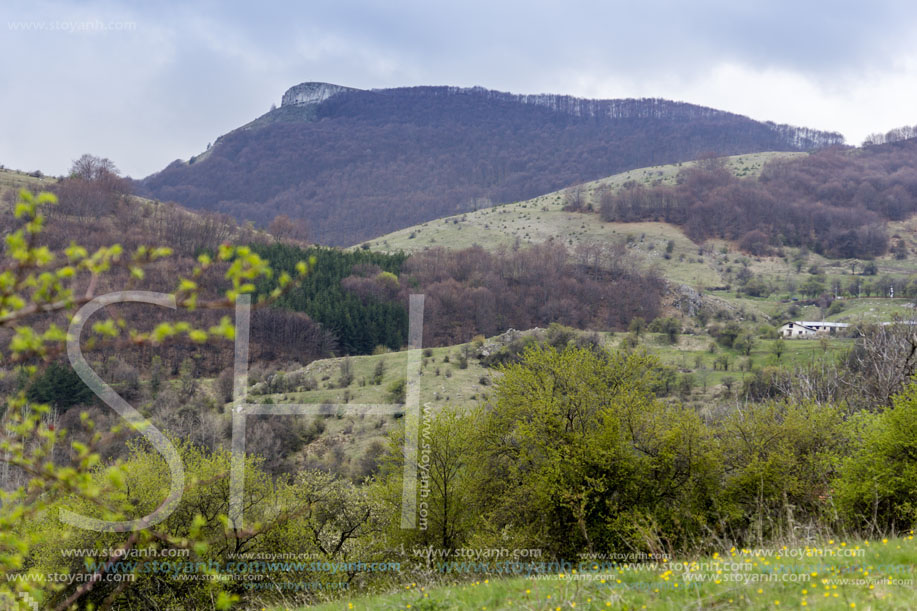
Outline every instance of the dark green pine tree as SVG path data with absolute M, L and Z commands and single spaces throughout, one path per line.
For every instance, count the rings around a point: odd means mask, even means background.
M 93 401 L 95 395 L 83 382 L 71 367 L 57 363 L 52 363 L 33 383 L 27 391 L 27 397 L 30 401 L 48 404 L 60 410 L 65 410 L 75 405 L 84 405 Z

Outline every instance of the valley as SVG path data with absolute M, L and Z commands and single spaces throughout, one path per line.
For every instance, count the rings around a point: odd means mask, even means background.
M 119 516 L 153 511 L 171 474 L 140 431 L 117 433 L 119 420 L 52 347 L 66 340 L 67 310 L 95 295 L 129 286 L 178 294 L 178 313 L 140 305 L 105 309 L 81 342 L 91 368 L 173 445 L 192 482 L 157 540 L 172 542 L 170 531 L 194 533 L 199 557 L 226 558 L 228 553 L 299 554 L 344 567 L 342 576 L 307 565 L 266 563 L 262 568 L 276 583 L 313 584 L 291 600 L 239 586 L 220 591 L 248 609 L 292 607 L 457 609 L 470 604 L 530 608 L 634 606 L 682 608 L 686 591 L 637 591 L 638 584 L 690 579 L 644 561 L 572 587 L 565 569 L 535 580 L 497 571 L 488 563 L 437 568 L 411 548 L 447 556 L 459 549 L 523 549 L 559 562 L 626 549 L 704 564 L 753 544 L 834 549 L 838 531 L 856 547 L 895 545 L 895 551 L 910 547 L 912 535 L 878 538 L 870 520 L 897 534 L 912 523 L 906 482 L 893 475 L 909 464 L 906 422 L 913 422 L 914 310 L 917 293 L 917 196 L 908 166 L 913 143 L 906 140 L 859 149 L 756 152 L 631 169 L 506 204 L 485 197 L 468 200 L 460 212 L 423 221 L 343 248 L 309 243 L 302 218 L 263 215 L 258 226 L 223 213 L 137 196 L 107 160 L 84 155 L 67 178 L 0 170 L 0 209 L 10 263 L 0 279 L 0 322 L 0 341 L 14 358 L 0 363 L 0 392 L 28 457 L 3 473 L 5 489 L 26 485 L 44 451 L 63 465 L 67 458 L 39 441 L 68 437 L 74 452 L 88 453 L 76 492 L 49 487 L 33 511 L 50 512 L 75 502 L 94 515 Z M 804 589 L 692 587 L 691 597 L 727 607 L 762 608 L 764 599 L 812 601 L 815 590 L 848 604 L 910 600 L 889 589 L 835 588 L 816 576 Z M 36 520 L 25 528 L 48 554 L 34 554 L 32 571 L 82 571 L 63 550 L 85 545 L 83 531 Z M 246 401 L 263 406 L 240 425 L 231 307 L 244 292 L 253 294 Z M 229 510 L 232 447 L 244 434 L 245 513 L 254 520 L 253 535 L 216 525 Z M 419 528 L 404 528 L 407 421 L 419 424 Z M 309 123 L 345 90 L 304 90 L 306 107 L 260 118 L 241 131 L 276 129 L 290 119 Z M 132 591 L 155 605 L 211 595 L 202 584 L 143 580 Z M 408 404 L 408 359 L 420 361 L 416 395 L 422 413 L 350 413 L 347 406 Z M 842 321 L 847 327 L 807 339 L 782 339 L 778 329 L 790 321 Z M 407 299 L 412 294 L 426 295 L 422 347 L 409 353 Z M 817 217 L 809 237 L 768 220 L 769 201 L 802 226 Z M 232 133 L 192 165 L 208 163 L 242 134 Z M 11 287 L 55 315 L 27 312 Z M 101 513 L 93 499 L 104 488 L 117 504 Z M 284 404 L 315 406 L 305 415 L 284 415 Z M 848 569 L 834 564 L 811 571 L 836 577 Z M 390 574 L 362 570 L 362 564 L 400 567 Z M 713 219 L 721 211 L 716 236 L 696 218 Z M 764 220 L 749 232 L 743 210 Z M 103 586 L 89 597 L 119 596 Z M 92 544 L 116 544 L 116 534 Z M 216 207 L 238 215 L 245 207 Z

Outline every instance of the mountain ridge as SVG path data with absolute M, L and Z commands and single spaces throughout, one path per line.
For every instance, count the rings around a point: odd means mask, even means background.
M 760 122 L 726 111 L 655 98 L 640 99 L 590 100 L 555 94 L 515 94 L 474 87 L 427 86 L 364 90 L 326 83 L 305 82 L 286 90 L 280 106 L 219 138 L 207 152 L 186 162 L 178 161 L 136 183 L 138 193 L 164 200 L 172 200 L 192 208 L 216 210 L 263 225 L 279 214 L 310 220 L 313 240 L 330 245 L 349 245 L 410 225 L 496 203 L 516 201 L 635 168 L 688 161 L 710 152 L 725 155 L 770 151 L 806 151 L 844 143 L 839 133 Z
M 660 118 L 690 119 L 720 117 L 749 118 L 744 115 L 692 103 L 661 98 L 586 98 L 563 94 L 544 93 L 536 94 L 518 94 L 480 87 L 432 86 L 362 89 L 321 82 L 303 82 L 288 89 L 282 97 L 281 106 L 304 106 L 321 103 L 341 93 L 364 91 L 375 94 L 419 94 L 474 95 L 499 101 L 546 107 L 557 112 L 578 117 L 601 117 L 613 119 Z M 819 148 L 845 144 L 844 136 L 838 132 L 819 130 L 787 124 L 778 124 L 772 121 L 762 121 L 800 148 Z
M 498 101 L 545 107 L 556 112 L 578 117 L 621 119 L 692 119 L 721 117 L 750 118 L 744 115 L 692 103 L 661 98 L 587 98 L 563 94 L 544 93 L 536 94 L 518 94 L 480 87 L 431 86 L 361 89 L 324 82 L 307 81 L 291 87 L 283 94 L 280 108 L 314 106 L 342 93 L 361 92 L 384 95 L 399 94 L 419 94 L 474 95 Z M 770 121 L 761 121 L 796 149 L 805 150 L 846 144 L 844 136 L 838 132 L 815 129 Z M 272 109 L 264 117 L 279 109 Z

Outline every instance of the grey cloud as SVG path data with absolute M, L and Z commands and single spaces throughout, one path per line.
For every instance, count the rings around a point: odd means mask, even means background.
M 834 82 L 854 87 L 863 73 L 881 74 L 915 51 L 911 42 L 917 10 L 906 2 L 862 3 L 703 1 L 699 2 L 511 1 L 420 2 L 403 0 L 351 2 L 317 0 L 263 4 L 247 2 L 150 3 L 130 2 L 11 2 L 0 8 L 0 53 L 7 58 L 0 104 L 6 134 L 0 141 L 0 164 L 62 173 L 74 158 L 87 151 L 113 158 L 126 172 L 138 176 L 158 170 L 173 159 L 193 155 L 214 138 L 266 111 L 288 86 L 307 80 L 324 80 L 357 87 L 386 87 L 417 84 L 479 85 L 520 92 L 582 93 L 571 88 L 583 77 L 597 83 L 682 83 L 687 91 L 721 62 L 789 71 L 829 90 Z M 96 20 L 133 21 L 137 29 L 126 32 L 66 33 L 13 30 L 11 22 Z M 644 89 L 615 91 L 614 95 L 654 95 Z

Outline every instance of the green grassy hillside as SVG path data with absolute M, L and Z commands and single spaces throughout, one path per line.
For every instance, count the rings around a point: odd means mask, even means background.
M 406 377 L 407 351 L 382 354 L 326 359 L 313 362 L 303 369 L 281 372 L 282 380 L 274 378 L 273 383 L 260 382 L 253 385 L 250 392 L 251 401 L 282 403 L 299 403 L 329 405 L 321 414 L 310 419 L 317 434 L 300 451 L 300 462 L 326 460 L 328 447 L 342 448 L 340 468 L 354 473 L 360 458 L 380 445 L 386 445 L 393 428 L 401 425 L 402 419 L 393 416 L 345 415 L 332 408 L 331 404 L 379 404 L 402 403 L 405 397 L 397 390 Z M 446 405 L 471 405 L 489 398 L 496 372 L 483 366 L 471 344 L 424 349 L 421 365 L 420 401 L 422 405 L 430 405 L 438 410 Z
M 700 401 L 710 399 L 720 388 L 725 377 L 739 382 L 747 373 L 747 365 L 753 368 L 776 366 L 792 367 L 824 359 L 833 359 L 853 346 L 853 339 L 831 338 L 823 342 L 815 340 L 785 340 L 779 358 L 775 353 L 773 340 L 756 338 L 749 353 L 715 344 L 714 339 L 706 334 L 682 334 L 675 345 L 668 344 L 663 333 L 645 333 L 640 336 L 635 347 L 657 357 L 663 365 L 693 376 L 691 397 Z M 318 360 L 301 369 L 282 372 L 285 379 L 296 380 L 284 392 L 263 382 L 254 384 L 251 391 L 252 400 L 282 403 L 329 404 L 375 404 L 396 402 L 391 387 L 405 378 L 407 352 L 402 352 Z M 447 404 L 460 405 L 487 400 L 490 396 L 492 383 L 500 374 L 496 369 L 485 367 L 477 356 L 478 351 L 471 343 L 454 346 L 426 349 L 422 361 L 420 394 L 422 404 L 428 403 L 437 408 Z M 599 333 L 602 343 L 610 349 L 631 349 L 632 334 Z M 349 360 L 353 380 L 342 386 L 342 365 Z M 726 370 L 714 362 L 725 357 L 729 364 Z M 467 365 L 463 366 L 462 353 L 468 350 Z M 373 378 L 380 369 L 383 373 L 378 382 Z M 493 337 L 486 343 L 495 344 Z M 315 389 L 307 390 L 314 383 Z M 303 385 L 304 378 L 310 381 Z
M 0 169 L 0 200 L 8 203 L 15 201 L 18 191 L 23 188 L 35 191 L 46 189 L 53 185 L 56 179 L 8 169 Z
M 496 206 L 445 218 L 400 230 L 365 242 L 365 246 L 376 250 L 413 252 L 430 247 L 462 248 L 477 244 L 489 248 L 517 243 L 539 243 L 549 240 L 561 240 L 570 247 L 580 243 L 619 239 L 629 234 L 648 237 L 650 243 L 675 239 L 682 250 L 696 252 L 696 248 L 678 228 L 659 223 L 604 223 L 594 214 L 563 212 L 567 188 L 522 202 Z M 581 185 L 587 205 L 598 206 L 598 193 L 605 188 L 615 189 L 632 180 L 646 185 L 673 184 L 678 173 L 682 168 L 691 166 L 694 162 L 688 162 L 633 170 Z M 769 152 L 726 157 L 726 164 L 739 176 L 756 175 L 768 161 L 777 158 L 788 158 L 806 154 Z M 687 282 L 697 281 L 704 282 L 716 277 L 697 269 L 673 272 Z

